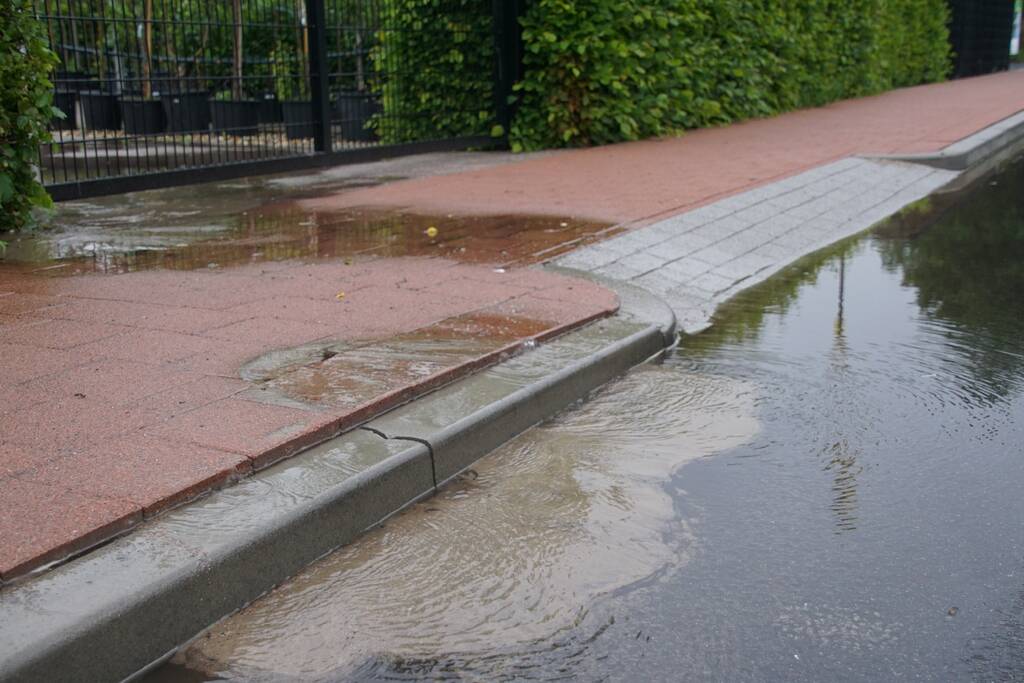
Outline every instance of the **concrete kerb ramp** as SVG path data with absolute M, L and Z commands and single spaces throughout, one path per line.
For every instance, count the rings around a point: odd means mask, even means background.
M 973 177 L 985 173 L 995 165 L 1011 158 L 1024 150 L 1024 112 L 1020 112 L 996 123 L 991 126 L 948 146 L 937 153 L 883 156 L 874 157 L 922 164 L 942 169 L 956 171 L 971 171 Z
M 417 400 L 233 486 L 169 513 L 80 558 L 0 590 L 0 681 L 115 681 L 135 676 L 157 665 L 206 628 L 265 593 L 318 558 L 347 543 L 409 505 L 425 497 L 506 440 L 562 410 L 635 365 L 660 356 L 675 340 L 675 322 L 671 310 L 644 292 L 624 286 L 619 313 L 572 332 Z

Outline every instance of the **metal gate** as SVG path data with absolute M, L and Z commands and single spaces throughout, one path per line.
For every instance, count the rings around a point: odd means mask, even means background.
M 62 64 L 53 75 L 55 104 L 67 117 L 52 121 L 53 141 L 40 148 L 39 171 L 48 190 L 58 200 L 374 159 L 417 152 L 493 145 L 509 116 L 507 104 L 518 61 L 517 2 L 376 0 L 37 0 L 37 13 Z M 448 49 L 461 70 L 460 87 L 425 92 L 419 49 Z

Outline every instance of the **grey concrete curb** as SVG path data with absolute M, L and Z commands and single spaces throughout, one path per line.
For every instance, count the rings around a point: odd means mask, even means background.
M 1019 112 L 949 146 L 937 153 L 904 155 L 892 155 L 876 157 L 917 163 L 948 170 L 960 171 L 973 170 L 983 164 L 987 167 L 1006 159 L 1024 149 L 1024 112 Z
M 338 438 L 357 448 L 382 451 L 381 460 L 356 474 L 340 473 L 324 444 L 308 456 L 286 461 L 253 478 L 144 525 L 135 532 L 38 577 L 0 589 L 0 681 L 114 681 L 135 676 L 166 659 L 176 648 L 318 559 L 425 496 L 508 439 L 553 415 L 632 367 L 664 352 L 674 336 L 675 322 L 670 310 L 633 289 L 620 293 L 622 307 L 616 318 L 625 322 L 612 330 L 615 339 L 609 344 L 590 339 L 602 347 L 487 404 L 447 426 L 419 434 L 387 433 L 388 441 L 360 429 Z M 436 399 L 432 394 L 400 409 L 412 413 Z

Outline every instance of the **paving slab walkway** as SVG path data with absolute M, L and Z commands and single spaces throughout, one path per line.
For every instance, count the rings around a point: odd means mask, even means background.
M 186 272 L 161 270 L 106 276 L 57 277 L 0 267 L 0 577 L 7 579 L 95 544 L 177 503 L 243 476 L 513 351 L 528 340 L 544 338 L 616 310 L 615 294 L 589 282 L 531 270 L 507 270 L 434 258 L 408 257 L 351 262 L 335 259 L 309 263 L 298 260 Z
M 573 252 L 556 260 L 560 266 L 634 284 L 659 295 L 674 309 L 680 329 L 691 334 L 707 328 L 718 305 L 746 287 L 771 275 L 800 257 L 862 231 L 955 179 L 959 173 L 906 162 L 871 160 L 851 157 L 815 168 L 770 185 L 735 195 Z

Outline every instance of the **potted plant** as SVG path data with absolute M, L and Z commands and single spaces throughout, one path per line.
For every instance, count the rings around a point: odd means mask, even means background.
M 363 44 L 362 31 L 356 30 L 351 51 L 355 58 L 354 66 L 355 82 L 355 89 L 339 91 L 335 97 L 332 116 L 333 122 L 339 124 L 341 137 L 345 140 L 367 142 L 377 139 L 376 133 L 368 125 L 372 117 L 382 112 L 379 97 L 368 88 L 365 73 L 365 58 L 368 53 Z M 343 49 L 339 45 L 339 53 Z
M 88 91 L 79 91 L 77 95 L 81 117 L 81 127 L 86 130 L 116 130 L 121 128 L 121 114 L 116 95 L 99 90 L 90 90 Z
M 336 95 L 333 118 L 340 126 L 340 133 L 343 140 L 369 142 L 377 139 L 376 133 L 368 124 L 374 116 L 382 113 L 382 108 L 378 95 L 368 91 L 355 91 L 347 92 L 343 91 Z
M 260 101 L 245 98 L 243 90 L 243 68 L 244 64 L 243 45 L 243 32 L 241 0 L 231 0 L 233 29 L 232 34 L 232 69 L 230 83 L 230 90 L 218 92 L 209 102 L 212 125 L 215 130 L 229 133 L 233 135 L 252 135 L 258 133 Z
M 152 79 L 152 38 L 153 16 L 153 0 L 145 0 L 143 28 L 140 38 L 140 53 L 142 57 L 142 97 L 124 96 L 119 99 L 119 109 L 126 134 L 154 134 L 163 132 L 165 126 L 164 111 L 158 97 L 160 93 L 154 93 Z
M 210 127 L 211 121 L 210 93 L 206 91 L 198 90 L 190 91 L 177 87 L 167 92 L 161 92 L 161 98 L 166 124 L 166 130 L 170 132 L 206 131 Z
M 284 44 L 279 42 L 271 53 L 272 72 L 275 94 L 280 104 L 287 139 L 313 138 L 315 129 L 313 108 L 309 93 L 308 81 L 303 73 L 301 73 L 291 51 Z
M 261 124 L 280 124 L 283 120 L 283 114 L 281 104 L 274 92 L 265 92 L 259 100 L 259 105 L 258 122 Z
M 220 91 L 209 100 L 212 128 L 216 131 L 227 132 L 233 135 L 252 135 L 258 133 L 259 114 L 261 103 L 255 100 L 241 100 L 235 99 L 230 91 Z
M 82 71 L 73 71 L 57 70 L 54 75 L 53 81 L 55 86 L 53 105 L 66 115 L 63 119 L 54 117 L 51 128 L 55 130 L 75 130 L 81 124 L 78 119 L 78 111 L 79 93 L 83 91 L 98 91 L 100 87 L 100 81 L 89 73 Z M 114 128 L 118 127 L 118 122 L 114 121 Z

